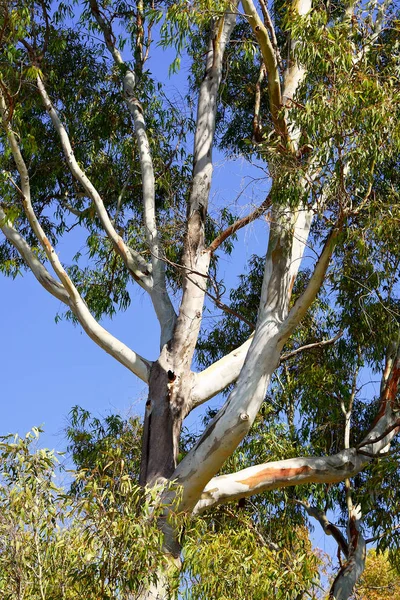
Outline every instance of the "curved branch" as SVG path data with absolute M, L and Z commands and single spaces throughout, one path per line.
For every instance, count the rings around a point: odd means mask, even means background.
M 93 317 L 78 291 L 66 272 L 39 222 L 32 206 L 30 188 L 29 174 L 14 133 L 7 118 L 7 107 L 2 93 L 0 91 L 0 108 L 3 124 L 20 177 L 22 202 L 26 215 L 34 233 L 42 246 L 51 265 L 62 284 L 65 294 L 61 293 L 56 296 L 67 304 L 85 331 L 93 341 L 146 383 L 148 380 L 151 363 L 137 354 L 102 327 Z M 28 250 L 29 246 L 23 238 L 12 231 L 9 224 L 5 222 L 2 226 L 3 231 L 8 233 L 13 239 L 14 246 L 19 250 L 28 263 L 35 267 L 34 274 L 44 287 L 51 286 L 51 293 L 59 290 L 43 271 L 33 260 Z
M 249 496 L 269 490 L 309 483 L 336 483 L 353 477 L 374 459 L 379 458 L 380 452 L 389 446 L 391 441 L 397 434 L 399 430 L 396 401 L 400 378 L 400 342 L 387 358 L 383 377 L 386 382 L 380 397 L 380 409 L 369 432 L 359 446 L 368 448 L 368 456 L 364 451 L 357 448 L 346 449 L 332 456 L 312 457 L 300 457 L 266 463 L 250 467 L 231 474 L 213 477 L 205 487 L 193 511 L 198 513 L 216 505 Z M 388 364 L 392 365 L 388 375 L 387 371 Z
M 151 254 L 153 282 L 151 293 L 152 302 L 161 326 L 161 337 L 160 342 L 161 348 L 171 339 L 176 321 L 176 314 L 167 291 L 165 275 L 165 267 L 162 257 L 162 249 L 157 227 L 155 204 L 155 180 L 152 156 L 146 130 L 145 120 L 142 107 L 135 95 L 135 87 L 136 81 L 134 71 L 127 70 L 123 80 L 124 96 L 128 109 L 132 116 L 134 123 L 136 139 L 138 144 L 141 168 L 144 216 L 146 236 Z M 99 8 L 97 0 L 90 0 L 91 11 L 103 33 L 106 45 L 112 56 L 116 65 L 126 65 L 116 45 L 116 41 L 111 26 L 104 18 Z
M 271 115 L 276 133 L 280 135 L 285 139 L 288 139 L 288 131 L 286 121 L 281 115 L 282 103 L 282 97 L 279 68 L 277 56 L 266 27 L 259 16 L 252 0 L 242 0 L 242 5 L 247 19 L 253 30 L 259 44 L 263 59 L 268 75 L 268 87 L 270 102 Z
M 37 81 L 37 85 L 45 107 L 51 118 L 53 125 L 59 136 L 64 154 L 69 167 L 73 176 L 82 186 L 95 205 L 96 210 L 105 231 L 112 243 L 115 251 L 120 255 L 132 276 L 146 291 L 151 292 L 152 286 L 152 279 L 149 267 L 142 257 L 125 244 L 121 237 L 115 230 L 105 208 L 102 198 L 90 180 L 79 166 L 74 154 L 67 132 L 60 119 L 47 93 L 42 79 L 38 76 Z
M 312 506 L 306 501 L 295 499 L 294 502 L 298 504 L 304 508 L 309 516 L 317 520 L 320 524 L 323 530 L 326 535 L 330 535 L 334 538 L 343 554 L 347 557 L 349 553 L 349 547 L 347 542 L 344 536 L 338 527 L 331 523 L 328 518 L 324 511 Z
M 325 346 L 334 344 L 343 334 L 343 330 L 340 330 L 335 336 L 327 340 L 323 340 L 319 342 L 311 343 L 300 347 L 292 351 L 282 354 L 280 358 L 280 362 L 283 362 L 304 351 L 307 350 L 319 347 L 323 347 Z
M 69 305 L 69 296 L 63 285 L 56 281 L 33 252 L 28 243 L 10 223 L 4 210 L 0 207 L 0 227 L 8 241 L 13 245 L 30 269 L 40 284 L 51 294 L 59 300 L 68 305 Z

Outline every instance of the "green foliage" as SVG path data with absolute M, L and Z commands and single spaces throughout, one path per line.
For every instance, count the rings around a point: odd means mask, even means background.
M 204 600 L 212 597 L 221 600 L 239 600 L 246 598 L 261 600 L 267 597 L 271 597 L 281 600 L 294 600 L 306 593 L 312 598 L 316 597 L 309 591 L 318 572 L 318 560 L 311 550 L 311 546 L 306 530 L 299 527 L 293 531 L 294 537 L 293 544 L 282 549 L 273 549 L 259 524 L 255 524 L 250 515 L 241 515 L 240 507 L 224 515 L 224 508 L 209 517 L 210 521 L 202 520 L 186 532 L 186 542 L 184 552 L 189 588 L 185 597 L 192 600 Z
M 160 499 L 161 487 L 144 490 L 135 484 L 120 452 L 108 446 L 107 465 L 105 461 L 105 440 L 94 467 L 76 471 L 74 488 L 80 491 L 79 496 L 67 494 L 55 484 L 56 455 L 53 451 L 33 448 L 40 431 L 35 429 L 24 438 L 8 436 L 2 439 L 0 446 L 0 463 L 2 467 L 0 486 L 0 590 L 3 600 L 15 600 L 15 598 L 73 600 L 84 597 L 90 600 L 104 598 L 127 599 L 154 580 L 156 574 L 165 562 L 161 549 L 161 535 L 157 522 L 164 509 Z M 119 419 L 107 420 L 109 436 Z M 93 436 L 99 436 L 99 430 L 94 427 Z
M 387 600 L 388 597 L 396 600 L 400 599 L 400 575 L 391 565 L 387 553 L 379 553 L 374 550 L 370 550 L 367 555 L 366 563 L 366 567 L 359 584 L 356 589 L 355 599 L 360 600 Z
M 138 447 L 139 423 L 135 420 L 123 421 L 119 416 L 111 415 L 100 421 L 76 406 L 72 412 L 68 429 L 71 455 L 79 470 L 68 472 L 73 479 L 69 493 L 56 485 L 58 459 L 53 451 L 35 448 L 41 430 L 35 429 L 24 438 L 9 436 L 1 440 L 0 449 L 2 469 L 0 484 L 0 592 L 5 600 L 19 598 L 64 600 L 109 598 L 123 600 L 145 588 L 163 568 L 168 569 L 162 549 L 162 535 L 158 526 L 164 507 L 160 499 L 162 489 L 159 485 L 145 491 L 136 485 L 139 454 Z M 176 516 L 175 528 L 185 526 L 184 563 L 180 586 L 188 598 L 243 598 L 247 588 L 255 599 L 273 593 L 283 600 L 295 598 L 300 589 L 309 590 L 318 573 L 319 561 L 311 549 L 305 528 L 299 524 L 289 528 L 284 520 L 266 514 L 262 506 L 248 502 L 241 508 L 221 508 L 194 520 Z M 244 467 L 243 453 L 235 459 Z M 171 587 L 177 583 L 171 574 Z

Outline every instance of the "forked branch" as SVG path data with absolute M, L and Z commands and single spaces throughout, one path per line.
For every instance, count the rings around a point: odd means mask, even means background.
M 161 328 L 161 347 L 171 339 L 176 320 L 176 315 L 167 290 L 162 249 L 157 227 L 155 204 L 155 180 L 152 156 L 147 134 L 143 109 L 137 98 L 135 89 L 136 81 L 135 73 L 127 68 L 123 80 L 124 96 L 126 104 L 133 118 L 136 138 L 138 144 L 142 178 L 143 205 L 146 236 L 151 255 L 153 283 L 151 293 L 151 297 Z M 116 65 L 126 66 L 122 56 L 116 45 L 116 39 L 111 27 L 100 10 L 97 0 L 90 0 L 91 11 L 103 34 L 106 45 L 111 54 Z
M 147 382 L 151 363 L 137 354 L 107 331 L 95 320 L 75 286 L 65 270 L 39 222 L 32 206 L 29 174 L 15 135 L 8 117 L 7 108 L 4 97 L 0 91 L 0 110 L 3 124 L 20 178 L 20 185 L 21 199 L 26 216 L 54 271 L 58 277 L 62 285 L 57 284 L 40 262 L 32 258 L 32 251 L 26 241 L 7 221 L 6 215 L 3 210 L 4 217 L 1 221 L 1 228 L 7 237 L 20 253 L 29 266 L 33 266 L 33 273 L 41 284 L 59 299 L 67 304 L 85 331 L 93 341 L 145 382 Z

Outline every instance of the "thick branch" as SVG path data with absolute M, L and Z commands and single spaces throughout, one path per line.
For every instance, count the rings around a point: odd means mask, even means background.
M 254 335 L 254 333 L 250 338 L 239 347 L 211 365 L 201 372 L 195 374 L 192 392 L 192 408 L 199 406 L 219 393 L 236 380 L 244 363 L 246 356 Z
M 272 231 L 269 244 L 269 257 L 267 255 L 264 279 L 268 284 L 264 285 L 260 305 L 263 309 L 259 316 L 268 320 L 268 313 L 278 310 L 280 325 L 285 319 L 293 287 L 310 230 L 313 213 L 305 207 L 293 212 L 274 207 L 271 222 Z M 211 398 L 237 380 L 246 358 L 252 337 L 244 344 L 203 371 L 195 375 L 193 391 L 193 407 L 197 406 Z M 264 343 L 268 343 L 265 338 Z
M 361 512 L 359 507 L 355 507 L 350 510 L 348 526 L 349 548 L 347 559 L 340 569 L 331 587 L 329 598 L 333 600 L 348 600 L 351 596 L 355 585 L 365 568 L 366 548 L 366 544 L 361 532 L 360 527 Z
M 151 292 L 152 286 L 152 280 L 149 268 L 147 264 L 140 255 L 136 253 L 126 245 L 119 234 L 117 234 L 105 208 L 102 198 L 94 186 L 80 167 L 77 162 L 67 133 L 47 93 L 42 79 L 38 76 L 37 81 L 37 85 L 45 107 L 50 116 L 54 126 L 59 136 L 64 154 L 69 167 L 73 176 L 82 186 L 93 202 L 104 229 L 107 235 L 111 241 L 116 252 L 121 256 L 129 271 L 134 278 L 146 291 Z
M 297 211 L 284 209 L 280 206 L 273 206 L 270 233 L 257 323 L 255 332 L 235 386 L 224 405 L 208 426 L 196 445 L 178 466 L 173 476 L 183 487 L 181 509 L 191 510 L 198 500 L 204 488 L 248 432 L 264 400 L 267 387 L 271 377 L 278 364 L 284 340 L 281 334 L 287 313 L 293 286 L 305 246 L 311 224 L 311 212 L 304 208 Z M 213 385 L 217 388 L 218 383 L 214 377 Z
M 277 56 L 265 25 L 259 16 L 252 0 L 242 0 L 242 5 L 247 19 L 253 30 L 259 44 L 268 77 L 268 87 L 270 103 L 271 116 L 277 133 L 287 139 L 288 135 L 287 126 L 285 120 L 280 113 L 282 108 L 282 99 L 280 77 Z
M 329 457 L 302 457 L 266 463 L 248 468 L 229 475 L 224 475 L 212 478 L 205 488 L 194 512 L 199 512 L 216 505 L 271 490 L 298 485 L 312 483 L 336 483 L 342 481 L 347 477 L 351 477 L 358 473 L 368 461 L 362 456 L 358 455 L 356 449 L 349 449 Z
M 145 121 L 142 107 L 136 97 L 135 92 L 135 75 L 131 70 L 126 71 L 123 82 L 125 102 L 133 118 L 136 138 L 138 144 L 142 178 L 142 185 L 144 217 L 147 240 L 151 254 L 153 282 L 151 293 L 152 302 L 161 326 L 161 337 L 160 342 L 161 348 L 171 339 L 176 320 L 176 315 L 167 291 L 165 275 L 165 267 L 162 257 L 162 251 L 156 221 L 155 198 L 155 180 L 152 156 L 146 130 Z M 103 33 L 106 44 L 116 64 L 121 65 L 125 64 L 120 53 L 115 44 L 115 37 L 111 28 L 100 12 L 97 0 L 90 0 L 90 7 L 95 18 Z
M 236 21 L 236 14 L 230 12 L 220 18 L 213 24 L 210 36 L 209 49 L 206 59 L 205 74 L 200 87 L 195 131 L 192 186 L 187 209 L 187 228 L 185 236 L 182 262 L 185 272 L 182 285 L 183 291 L 177 325 L 174 333 L 173 350 L 179 358 L 177 369 L 182 372 L 190 370 L 194 351 L 197 342 L 201 321 L 207 284 L 207 277 L 211 255 L 205 248 L 205 226 L 213 168 L 212 155 L 219 88 L 222 76 L 222 66 L 225 49 Z
M 199 512 L 216 505 L 249 496 L 269 490 L 308 483 L 336 483 L 353 477 L 375 458 L 388 446 L 399 430 L 397 413 L 398 407 L 396 403 L 400 377 L 400 345 L 397 341 L 397 347 L 387 359 L 384 375 L 386 382 L 381 394 L 379 412 L 372 425 L 371 429 L 359 447 L 367 448 L 368 457 L 363 450 L 356 448 L 346 449 L 332 456 L 312 457 L 301 457 L 267 463 L 247 468 L 236 473 L 221 476 L 213 477 L 205 487 L 197 504 L 194 511 Z M 387 365 L 389 361 L 391 365 L 389 376 L 387 372 Z

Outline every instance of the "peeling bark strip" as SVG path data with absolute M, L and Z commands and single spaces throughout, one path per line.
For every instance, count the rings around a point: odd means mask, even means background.
M 206 484 L 193 512 L 199 513 L 216 505 L 249 496 L 269 490 L 309 483 L 336 483 L 352 477 L 361 471 L 373 458 L 377 458 L 388 446 L 397 433 L 399 426 L 396 400 L 399 387 L 398 370 L 400 366 L 400 340 L 396 340 L 386 360 L 381 391 L 380 403 L 385 403 L 386 411 L 374 425 L 358 447 L 346 449 L 335 455 L 318 457 L 301 457 L 257 465 L 232 474 L 214 477 Z M 353 527 L 353 542 L 355 539 L 355 531 L 360 532 L 357 517 L 355 530 Z M 178 474 L 181 463 L 176 472 Z M 348 554 L 352 553 L 350 548 Z

